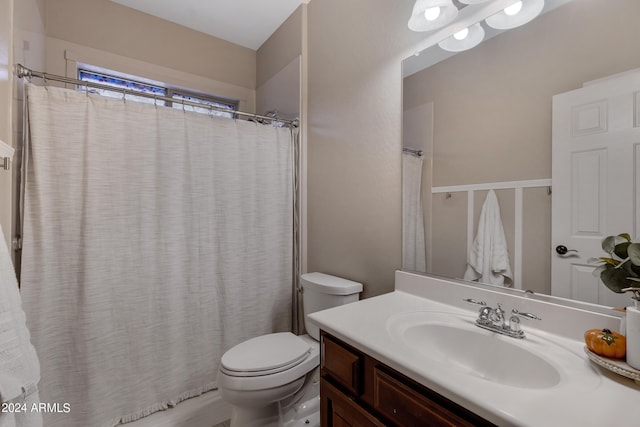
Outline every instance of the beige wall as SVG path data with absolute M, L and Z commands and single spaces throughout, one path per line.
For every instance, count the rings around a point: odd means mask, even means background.
M 409 1 L 367 0 L 313 0 L 308 5 L 309 45 L 308 200 L 308 269 L 341 276 L 365 283 L 364 296 L 371 296 L 393 290 L 394 270 L 401 268 L 401 90 L 401 60 L 422 35 L 408 32 L 406 25 L 412 6 Z
M 126 7 L 107 0 L 46 0 L 46 32 L 48 37 L 72 42 L 96 49 L 208 78 L 212 78 L 230 84 L 255 89 L 256 77 L 256 53 L 252 50 L 181 26 Z
M 46 0 L 46 71 L 75 78 L 77 64 L 88 64 L 117 71 L 128 75 L 141 76 L 166 84 L 240 100 L 240 110 L 254 112 L 255 106 L 256 53 L 252 50 L 187 28 L 123 6 L 108 0 Z
M 301 5 L 270 37 L 257 51 L 256 56 L 257 81 L 256 88 L 256 113 L 263 114 L 268 111 L 277 111 L 287 118 L 299 117 L 301 108 L 301 69 L 303 33 L 303 17 L 306 13 L 306 5 Z
M 293 13 L 269 38 L 257 51 L 256 56 L 256 87 L 262 86 L 279 72 L 302 54 L 303 34 L 303 19 L 306 12 L 306 5 L 300 5 Z
M 256 112 L 260 114 L 275 111 L 279 117 L 287 119 L 293 119 L 299 117 L 300 111 L 301 58 L 297 57 L 256 89 Z
M 47 37 L 46 42 L 46 64 L 45 69 L 52 74 L 65 75 L 72 78 L 77 78 L 77 67 L 86 64 L 119 72 L 127 75 L 144 77 L 154 82 L 185 88 L 198 92 L 214 94 L 239 101 L 239 110 L 253 112 L 255 108 L 255 89 L 230 84 L 219 80 L 214 76 L 206 77 L 161 65 L 163 60 L 157 57 L 155 62 L 149 62 L 86 46 L 80 43 Z
M 583 82 L 631 69 L 640 67 L 640 26 L 636 25 L 640 12 L 640 3 L 636 0 L 617 0 L 611 3 L 599 0 L 583 0 L 572 2 L 523 26 L 486 41 L 470 51 L 458 55 L 405 79 L 404 92 L 404 109 L 410 109 L 428 102 L 434 102 L 434 144 L 433 185 L 438 186 L 547 178 L 551 178 L 551 99 L 553 95 L 580 87 Z M 523 266 L 523 288 L 549 293 L 551 244 L 550 233 L 550 198 L 544 189 L 525 190 L 524 199 L 525 208 Z M 455 195 L 447 201 L 443 195 L 434 196 L 433 245 L 435 273 L 461 277 L 466 260 L 466 226 L 466 198 L 464 194 Z M 512 196 L 507 193 L 498 193 L 509 242 L 513 246 L 513 232 L 508 210 L 512 208 Z M 475 197 L 479 204 L 485 199 L 483 193 Z
M 0 0 L 0 140 L 11 145 L 12 131 L 11 105 L 12 93 L 12 40 L 13 18 L 13 0 Z M 0 221 L 5 237 L 6 243 L 10 249 L 11 235 L 12 213 L 11 209 L 12 187 L 11 172 L 0 169 Z
M 13 62 L 21 64 L 33 69 L 40 70 L 45 69 L 45 0 L 23 0 L 14 2 L 13 54 Z M 13 144 L 16 148 L 15 160 L 17 166 L 22 156 L 20 140 L 21 142 L 23 135 L 22 105 L 24 92 L 24 80 L 14 78 L 12 97 Z M 16 166 L 13 171 L 13 187 L 12 206 L 17 206 L 18 202 L 19 170 Z M 17 219 L 16 209 L 12 210 L 13 216 L 12 236 L 16 235 L 16 223 Z M 20 252 L 14 253 L 16 265 L 20 262 L 19 258 Z
M 13 40 L 14 63 L 18 63 L 26 66 L 30 68 L 40 70 L 44 68 L 45 48 L 45 0 L 21 0 L 14 3 L 14 17 Z M 17 87 L 21 88 L 21 80 L 17 80 Z

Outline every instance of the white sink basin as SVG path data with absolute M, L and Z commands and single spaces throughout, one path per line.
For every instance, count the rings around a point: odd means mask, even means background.
M 490 382 L 499 385 L 531 389 L 544 389 L 559 386 L 563 381 L 563 373 L 568 365 L 583 361 L 573 353 L 559 346 L 536 337 L 517 339 L 479 328 L 475 324 L 475 317 L 452 313 L 434 312 L 413 312 L 395 315 L 387 320 L 387 331 L 403 350 L 411 353 L 425 363 L 425 369 L 455 372 L 457 374 Z M 589 379 L 582 377 L 580 383 Z
M 507 385 L 531 388 L 547 388 L 557 385 L 561 378 L 556 368 L 541 358 L 508 341 L 487 336 L 481 329 L 471 330 L 457 326 L 453 326 L 433 323 L 425 323 L 407 328 L 402 336 L 407 346 L 412 347 L 426 357 L 438 362 L 452 365 L 456 368 L 475 376 L 494 382 Z

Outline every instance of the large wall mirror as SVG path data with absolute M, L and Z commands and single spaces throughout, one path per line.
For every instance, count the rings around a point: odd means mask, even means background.
M 499 184 L 496 190 L 515 288 L 614 306 L 628 304 L 628 296 L 616 294 L 597 284 L 600 280 L 592 274 L 587 259 L 603 255 L 598 248 L 558 254 L 555 248 L 564 243 L 553 238 L 552 201 L 556 196 L 552 182 L 552 99 L 556 95 L 582 88 L 585 84 L 640 68 L 640 3 L 636 0 L 563 0 L 559 5 L 525 25 L 496 35 L 473 48 L 424 67 L 417 66 L 417 57 L 407 58 L 403 64 L 403 148 L 422 152 L 422 157 L 403 153 L 403 269 L 462 279 L 467 268 L 468 251 L 477 231 L 479 216 L 491 185 Z M 581 275 L 578 280 L 595 282 L 600 295 L 595 297 L 578 289 L 558 293 L 552 282 L 552 265 L 555 257 L 572 258 L 574 267 Z M 628 216 L 634 218 L 632 229 L 606 231 L 604 235 L 626 232 L 637 235 L 638 213 L 629 208 Z M 439 57 L 441 53 L 437 44 L 420 52 L 420 57 Z M 421 199 L 422 213 L 410 200 Z M 630 171 L 623 179 L 634 180 L 634 172 Z M 602 238 L 593 232 L 592 240 Z

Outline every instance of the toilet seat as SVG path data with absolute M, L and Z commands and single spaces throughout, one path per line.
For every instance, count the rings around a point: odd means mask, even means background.
M 304 361 L 309 355 L 311 351 L 311 346 L 301 338 L 289 332 L 284 332 L 259 336 L 238 344 L 223 354 L 221 361 L 221 370 L 228 375 L 240 377 L 253 377 L 273 374 L 288 370 Z
M 226 363 L 227 367 L 220 364 L 218 376 L 218 388 L 230 391 L 256 391 L 269 389 L 282 386 L 302 378 L 309 372 L 318 366 L 320 361 L 320 344 L 308 335 L 298 336 L 291 334 L 296 340 L 300 340 L 309 348 L 309 352 L 304 352 L 301 358 L 296 358 L 292 357 L 287 363 L 281 362 L 279 367 L 261 371 L 248 371 L 236 370 L 228 369 L 230 367 L 238 369 L 239 366 L 233 364 L 233 358 L 223 355 L 223 358 Z M 264 341 L 265 346 L 270 345 L 272 338 L 266 338 L 275 334 L 270 334 L 257 337 Z M 254 353 L 254 356 L 259 356 L 261 353 Z M 237 346 L 228 351 L 236 349 Z M 268 372 L 275 370 L 279 372 Z

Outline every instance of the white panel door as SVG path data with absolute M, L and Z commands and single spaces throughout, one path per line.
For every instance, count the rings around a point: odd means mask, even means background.
M 605 256 L 601 248 L 601 240 L 606 236 L 627 232 L 635 238 L 639 235 L 640 197 L 640 176 L 638 167 L 640 160 L 640 71 L 601 80 L 577 90 L 554 96 L 553 101 L 552 188 L 552 295 L 612 306 L 629 306 L 629 296 L 611 292 L 592 273 L 594 266 L 588 263 L 588 258 Z M 569 252 L 563 255 L 557 252 L 557 246 L 565 246 Z

